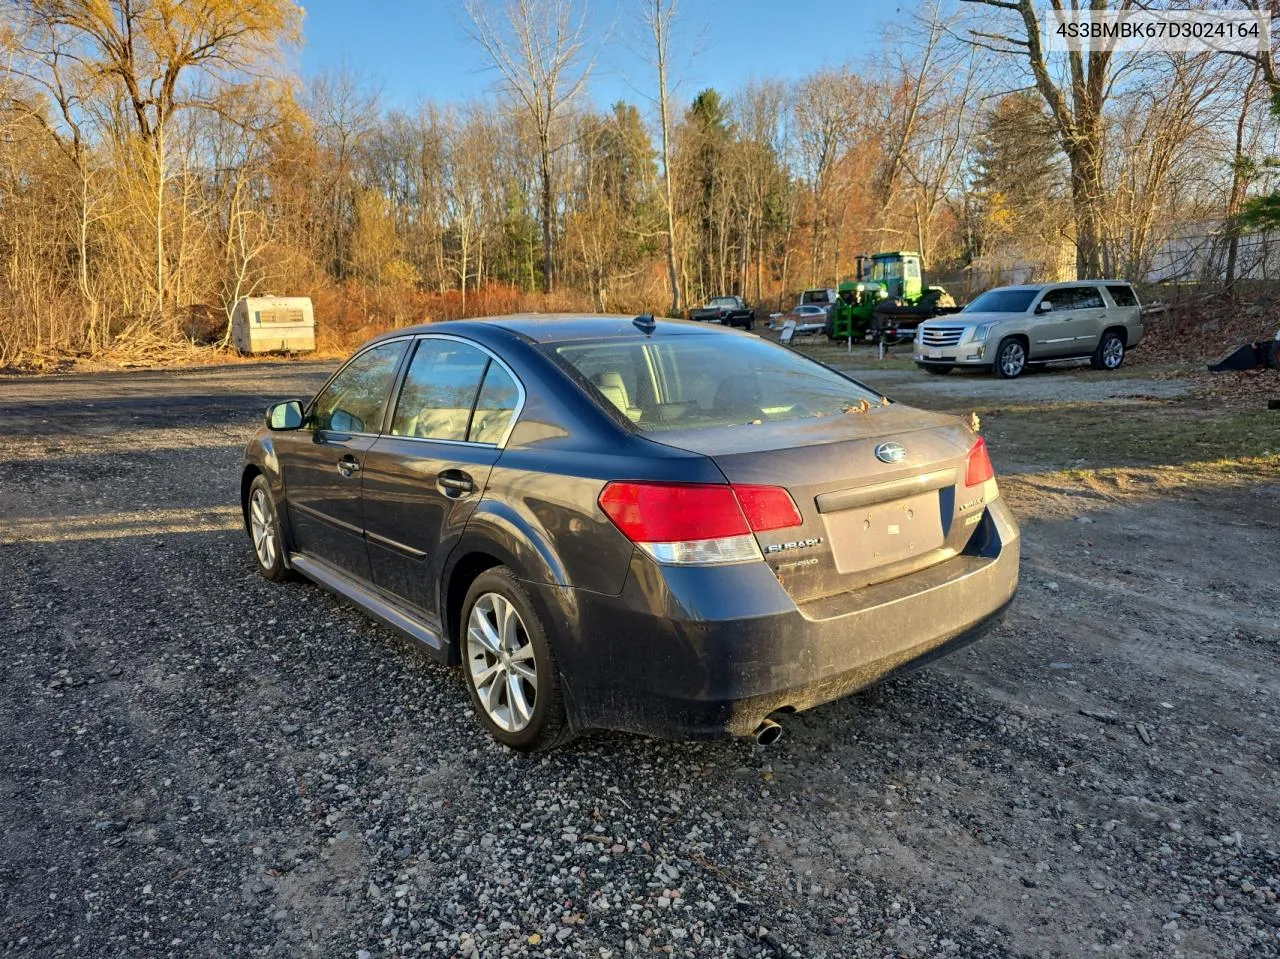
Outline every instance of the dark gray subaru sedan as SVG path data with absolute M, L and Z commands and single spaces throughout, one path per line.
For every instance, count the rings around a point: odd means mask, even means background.
M 1016 593 L 1020 533 L 999 494 L 984 441 L 958 419 L 898 405 L 834 370 L 750 334 L 688 322 L 618 317 L 517 316 L 437 324 L 387 333 L 362 347 L 312 400 L 277 403 L 247 447 L 240 499 L 258 563 L 265 577 L 280 581 L 295 571 L 323 585 L 449 663 L 461 663 L 475 711 L 494 738 L 516 749 L 548 749 L 579 730 L 602 727 L 684 739 L 753 734 L 764 743 L 780 735 L 779 718 L 852 692 L 979 637 L 996 622 Z

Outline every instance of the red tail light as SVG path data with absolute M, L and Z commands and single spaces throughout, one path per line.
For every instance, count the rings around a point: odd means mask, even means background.
M 731 487 L 724 485 L 708 485 L 613 482 L 606 486 L 599 498 L 600 507 L 629 539 L 638 543 L 668 542 L 711 539 L 749 534 L 750 529 Z
M 984 438 L 978 437 L 968 455 L 966 474 L 966 485 L 970 487 L 976 486 L 994 478 L 994 471 Z
M 746 485 L 734 485 L 733 489 L 752 531 L 761 532 L 802 525 L 802 518 L 789 492 L 781 487 Z
M 751 533 L 802 525 L 802 518 L 787 490 L 778 487 L 630 482 L 610 482 L 599 496 L 599 506 L 624 535 L 660 562 L 690 564 L 724 563 L 760 559 L 760 551 Z

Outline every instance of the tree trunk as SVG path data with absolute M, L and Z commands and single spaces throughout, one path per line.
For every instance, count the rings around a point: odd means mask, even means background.
M 670 133 L 666 66 L 667 44 L 666 25 L 662 19 L 662 12 L 660 7 L 654 11 L 653 29 L 656 49 L 655 54 L 659 84 L 659 106 L 661 129 L 661 145 L 663 180 L 663 197 L 666 221 L 666 251 L 667 269 L 671 295 L 670 315 L 679 317 L 681 307 L 680 286 L 677 265 L 673 190 L 670 160 Z
M 88 327 L 85 339 L 86 348 L 92 353 L 98 350 L 98 303 L 90 291 L 88 269 L 89 185 L 89 174 L 84 156 L 77 150 L 77 163 L 81 186 L 77 228 L 77 275 L 81 296 L 88 310 Z
M 1239 216 L 1248 184 L 1245 175 L 1245 134 L 1248 114 L 1260 71 L 1256 66 L 1245 91 L 1235 130 L 1235 147 L 1232 168 L 1232 181 L 1227 205 L 1225 226 L 1228 238 L 1224 276 L 1225 285 L 1229 288 L 1234 284 L 1237 270 L 1240 234 Z
M 552 218 L 554 205 L 549 134 L 544 131 L 540 136 L 541 166 L 541 202 L 543 253 L 543 293 L 551 293 L 553 288 L 553 229 Z
M 1096 278 L 1102 276 L 1101 226 L 1101 163 L 1096 142 L 1090 142 L 1091 137 L 1082 137 L 1078 144 L 1068 152 L 1071 174 L 1072 205 L 1076 234 L 1076 279 Z
M 163 322 L 164 312 L 165 283 L 164 215 L 165 151 L 164 126 L 162 122 L 157 122 L 153 147 L 155 153 L 157 182 L 156 186 L 155 237 L 156 261 L 156 308 L 157 318 Z

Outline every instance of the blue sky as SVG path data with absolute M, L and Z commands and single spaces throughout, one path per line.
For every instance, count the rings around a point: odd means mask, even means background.
M 884 22 L 894 16 L 894 7 L 860 0 L 683 0 L 672 54 L 681 75 L 677 95 L 686 101 L 707 85 L 727 92 L 753 77 L 793 78 L 810 72 L 818 66 L 862 59 L 879 51 Z M 467 36 L 464 0 L 304 0 L 306 13 L 301 64 L 305 75 L 343 62 L 382 90 L 384 107 L 408 107 L 421 100 L 451 101 L 482 94 L 495 86 L 495 75 L 477 45 Z M 652 83 L 651 67 L 643 58 L 643 31 L 637 21 L 635 0 L 587 0 L 588 19 L 599 52 L 589 91 L 601 106 L 622 98 L 641 104 Z

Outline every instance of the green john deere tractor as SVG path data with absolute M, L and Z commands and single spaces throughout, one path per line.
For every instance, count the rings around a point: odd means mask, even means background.
M 916 252 L 895 251 L 856 256 L 856 280 L 846 280 L 839 285 L 837 299 L 829 314 L 827 332 L 830 339 L 865 338 L 890 344 L 908 341 L 914 337 L 916 327 L 925 319 L 958 310 L 953 299 L 942 286 L 924 286 L 921 258 Z
M 913 338 L 920 322 L 935 316 L 958 311 L 954 298 L 941 286 L 925 286 L 920 254 L 908 251 L 892 251 L 857 257 L 858 276 L 862 282 L 879 285 L 886 293 L 875 307 L 867 329 L 869 338 L 889 343 L 905 342 Z
M 837 298 L 828 315 L 827 332 L 829 339 L 838 340 L 852 337 L 863 338 L 869 330 L 876 308 L 887 296 L 885 289 L 877 283 L 846 281 L 839 284 Z

